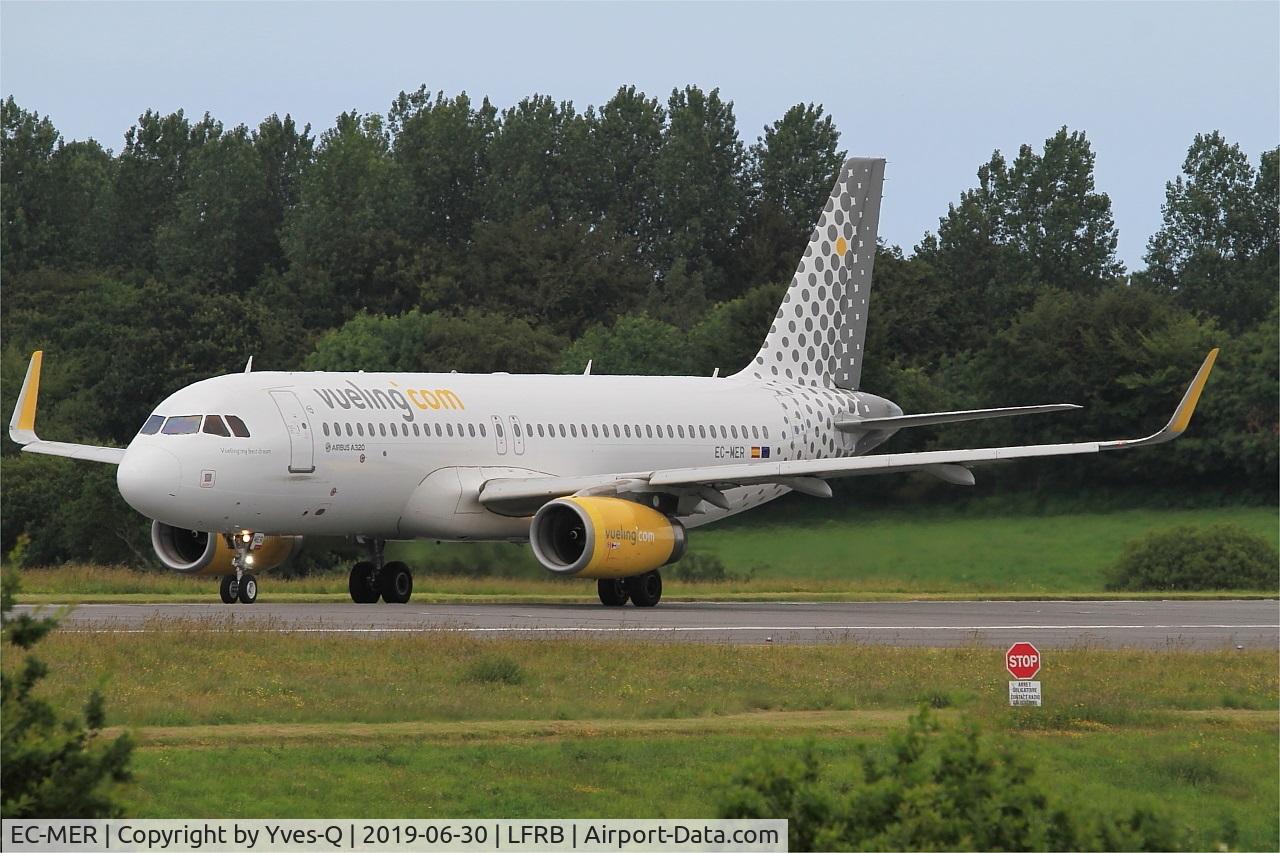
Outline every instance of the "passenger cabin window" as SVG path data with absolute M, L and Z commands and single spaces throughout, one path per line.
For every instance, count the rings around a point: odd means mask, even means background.
M 218 436 L 229 437 L 230 433 L 222 418 L 216 415 L 209 415 L 204 418 L 203 431 L 204 433 Z
M 141 434 L 148 435 L 152 435 L 158 432 L 165 419 L 161 416 L 152 414 L 146 421 L 140 431 Z
M 186 416 L 179 416 L 168 418 L 161 432 L 166 435 L 179 435 L 194 434 L 199 431 L 201 420 L 201 416 L 197 415 L 190 415 Z
M 244 438 L 250 437 L 250 432 L 241 418 L 234 415 L 227 415 L 225 418 L 226 422 L 234 436 Z

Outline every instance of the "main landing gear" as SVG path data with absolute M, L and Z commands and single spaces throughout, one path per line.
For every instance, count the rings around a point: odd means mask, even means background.
M 245 570 L 253 561 L 249 553 L 252 536 L 246 533 L 231 537 L 234 553 L 232 560 L 233 574 L 223 576 L 220 583 L 220 596 L 223 603 L 228 604 L 236 603 L 251 604 L 256 601 L 258 590 L 256 577 Z
M 636 607 L 653 607 L 660 601 L 662 590 L 662 582 L 660 574 L 656 569 L 634 577 L 615 579 L 601 579 L 597 581 L 598 593 L 601 603 L 606 606 L 615 607 L 624 606 L 629 599 Z
M 371 560 L 357 562 L 352 568 L 349 575 L 349 591 L 352 601 L 359 604 L 375 604 L 380 598 L 385 602 L 403 604 L 410 600 L 413 584 L 412 573 L 406 564 L 399 561 L 383 562 L 384 540 L 371 540 L 367 542 Z

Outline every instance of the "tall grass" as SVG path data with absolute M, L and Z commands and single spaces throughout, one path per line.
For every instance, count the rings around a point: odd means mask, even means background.
M 448 632 L 361 638 L 316 634 L 211 632 L 203 625 L 175 623 L 170 631 L 142 634 L 80 634 L 58 631 L 41 643 L 41 657 L 50 664 L 49 693 L 69 706 L 82 700 L 83 684 L 104 682 L 109 722 L 120 725 L 179 725 L 248 722 L 680 718 L 764 710 L 904 709 L 928 702 L 972 711 L 1019 726 L 1018 709 L 1009 709 L 1002 650 L 989 648 L 934 649 L 852 645 L 810 646 L 739 646 L 629 643 L 624 641 L 481 639 Z M 1230 650 L 1206 653 L 1077 649 L 1056 651 L 1041 675 L 1047 706 L 1040 719 L 1061 711 L 1061 727 L 1125 721 L 1148 711 L 1199 709 L 1271 709 L 1280 695 L 1273 653 Z M 8 654 L 3 666 L 19 666 L 19 655 Z

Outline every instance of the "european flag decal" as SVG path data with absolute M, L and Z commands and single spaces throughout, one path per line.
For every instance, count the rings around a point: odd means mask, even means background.
M 765 459 L 769 458 L 770 454 L 770 448 L 766 446 L 760 448 L 761 454 L 761 458 L 765 458 Z

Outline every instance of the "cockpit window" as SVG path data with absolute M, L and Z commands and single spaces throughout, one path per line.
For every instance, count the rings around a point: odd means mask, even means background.
M 249 431 L 241 418 L 234 415 L 225 415 L 226 423 L 230 428 L 232 433 L 237 437 L 247 438 L 250 437 Z
M 162 432 L 166 435 L 180 435 L 193 434 L 199 431 L 201 420 L 201 415 L 173 416 L 165 422 Z
M 158 432 L 165 419 L 163 416 L 152 414 L 146 421 L 139 432 L 144 435 L 152 435 Z
M 230 435 L 226 425 L 221 417 L 216 415 L 209 415 L 205 417 L 202 431 L 206 434 L 227 437 Z

